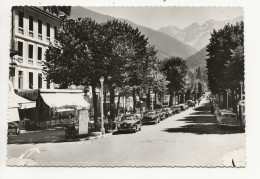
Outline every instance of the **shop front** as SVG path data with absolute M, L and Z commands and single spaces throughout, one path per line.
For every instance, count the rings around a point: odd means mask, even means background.
M 37 100 L 37 107 L 39 111 L 39 122 L 42 128 L 56 128 L 63 127 L 69 123 L 73 122 L 78 125 L 78 129 L 79 135 L 88 134 L 88 127 L 89 117 L 88 110 L 90 105 L 84 98 L 84 93 L 80 90 L 62 90 L 57 89 L 53 90 L 40 90 L 40 94 Z

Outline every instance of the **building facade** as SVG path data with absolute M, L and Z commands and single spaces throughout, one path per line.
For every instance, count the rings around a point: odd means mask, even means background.
M 12 83 L 15 90 L 20 91 L 34 89 L 53 89 L 55 84 L 47 82 L 42 71 L 43 67 L 43 63 L 45 59 L 44 55 L 47 48 L 50 43 L 57 44 L 59 43 L 55 40 L 55 36 L 57 29 L 61 24 L 61 20 L 60 16 L 59 7 L 44 7 L 23 6 L 18 7 L 12 7 L 12 24 L 11 35 L 10 66 L 10 80 Z M 15 55 L 11 55 L 11 51 L 16 51 Z

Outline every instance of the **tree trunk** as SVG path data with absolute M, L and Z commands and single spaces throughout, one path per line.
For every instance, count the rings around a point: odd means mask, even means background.
M 133 111 L 135 114 L 136 110 L 136 91 L 134 87 L 133 90 L 133 94 L 132 92 L 133 102 Z
M 116 116 L 118 116 L 119 107 L 120 103 L 120 94 L 118 94 L 117 108 L 116 112 Z
M 115 118 L 115 88 L 112 86 L 110 86 L 110 118 L 113 122 Z
M 169 106 L 172 106 L 173 104 L 173 96 L 174 95 L 170 94 Z
M 149 89 L 148 94 L 146 94 L 146 101 L 147 109 L 150 110 L 150 91 Z
M 93 102 L 94 116 L 94 127 L 95 131 L 99 131 L 99 127 L 98 122 L 99 124 L 98 117 L 98 111 L 97 100 L 97 96 L 95 90 L 96 88 L 93 84 L 92 87 L 92 92 Z

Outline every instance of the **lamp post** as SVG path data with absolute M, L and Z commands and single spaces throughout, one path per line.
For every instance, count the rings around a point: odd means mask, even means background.
M 103 136 L 105 133 L 104 123 L 104 119 L 102 118 L 104 118 L 103 109 L 103 86 L 104 78 L 102 75 L 100 79 L 101 87 L 100 93 L 101 101 L 101 105 L 100 103 L 101 107 L 100 105 L 101 109 L 101 132 Z
M 242 80 L 238 83 L 240 83 L 241 90 L 241 94 L 240 98 L 242 101 L 242 94 L 243 88 L 242 90 L 243 86 L 243 81 Z

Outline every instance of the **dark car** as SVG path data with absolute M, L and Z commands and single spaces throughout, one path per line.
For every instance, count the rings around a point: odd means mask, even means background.
M 166 114 L 162 109 L 158 109 L 154 111 L 157 113 L 155 114 L 158 114 L 160 118 L 160 120 L 164 120 L 166 118 L 165 115 Z
M 153 110 L 154 111 L 149 111 L 145 112 L 143 117 L 142 119 L 142 123 L 145 124 L 152 124 L 150 123 L 156 124 L 160 122 L 160 118 L 159 114 L 155 113 L 157 112 Z
M 172 108 L 168 107 L 164 108 L 163 110 L 165 113 L 166 118 L 172 116 L 174 114 Z
M 177 114 L 181 112 L 181 108 L 178 106 L 175 105 L 171 107 L 172 109 L 174 114 Z
M 133 114 L 128 114 L 130 115 L 124 115 L 121 119 L 121 120 L 118 125 L 118 131 L 127 131 L 134 132 L 141 131 L 142 123 L 140 119 L 138 118 Z
M 194 107 L 195 105 L 195 101 L 191 100 L 187 100 L 186 103 L 189 107 Z
M 181 103 L 183 104 L 179 104 L 178 107 L 180 107 L 181 110 L 184 111 L 189 108 L 187 104 L 185 103 Z

